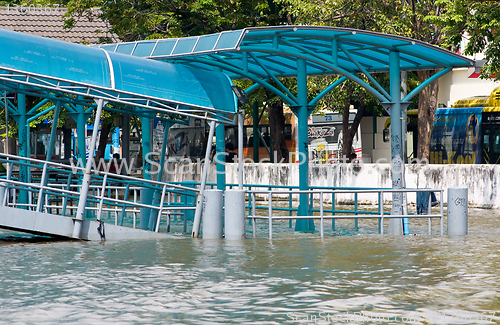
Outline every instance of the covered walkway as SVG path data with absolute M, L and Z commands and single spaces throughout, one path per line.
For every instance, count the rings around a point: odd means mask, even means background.
M 79 132 L 84 131 L 87 120 L 92 114 L 95 126 L 100 125 L 102 111 L 106 110 L 139 116 L 143 124 L 143 154 L 151 153 L 151 141 L 148 129 L 152 118 L 171 123 L 187 123 L 189 118 L 199 118 L 209 120 L 213 134 L 216 123 L 233 123 L 237 108 L 235 96 L 231 88 L 232 82 L 227 76 L 219 72 L 212 72 L 191 67 L 160 62 L 113 53 L 93 48 L 0 29 L 0 38 L 4 47 L 0 55 L 0 87 L 5 93 L 4 102 L 10 114 L 18 124 L 20 157 L 30 157 L 28 136 L 30 119 L 43 115 L 54 109 L 50 144 L 45 164 L 23 160 L 16 162 L 19 174 L 18 181 L 11 181 L 12 168 L 7 172 L 8 185 L 21 189 L 13 204 L 38 213 L 44 211 L 44 192 L 55 191 L 48 187 L 49 169 L 59 169 L 50 165 L 55 133 L 61 107 L 65 107 L 75 121 Z M 68 189 L 62 191 L 66 198 L 72 195 L 69 190 L 73 172 L 81 176 L 77 178 L 79 189 L 77 208 L 72 237 L 80 238 L 93 170 L 93 159 L 88 159 L 83 170 L 60 171 L 68 176 Z M 43 170 L 40 182 L 33 190 L 29 175 L 33 168 Z M 26 103 L 26 95 L 44 98 L 35 107 L 28 109 Z M 85 161 L 85 136 L 78 136 L 79 158 Z M 94 126 L 89 151 L 94 153 L 99 128 Z M 39 109 L 50 100 L 55 105 L 39 113 Z M 17 104 L 6 98 L 9 93 L 17 94 Z M 4 205 L 9 199 L 7 194 L 1 198 Z M 12 157 L 4 155 L 9 166 Z M 146 177 L 150 166 L 144 165 Z M 167 188 L 163 186 L 162 196 L 166 195 Z M 106 179 L 105 175 L 101 179 L 105 188 Z M 28 221 L 26 229 L 33 229 Z
M 143 155 L 151 152 L 149 121 L 154 118 L 170 123 L 187 123 L 188 118 L 201 118 L 210 121 L 209 140 L 214 135 L 215 122 L 220 124 L 217 128 L 218 150 L 223 151 L 224 123 L 234 123 L 237 112 L 237 100 L 231 88 L 231 79 L 249 79 L 255 83 L 245 91 L 249 93 L 261 86 L 277 95 L 292 108 L 298 119 L 298 151 L 307 158 L 299 166 L 301 192 L 298 216 L 311 215 L 307 192 L 309 188 L 308 180 L 307 119 L 319 100 L 330 91 L 348 79 L 354 81 L 376 97 L 391 116 L 392 121 L 403 120 L 409 100 L 430 83 L 456 67 L 473 67 L 475 62 L 459 55 L 412 39 L 351 29 L 307 26 L 282 26 L 278 27 L 252 28 L 194 37 L 104 45 L 92 48 L 8 31 L 0 31 L 4 49 L 0 55 L 0 88 L 6 93 L 17 93 L 17 105 L 7 100 L 6 104 L 19 125 L 20 156 L 29 157 L 29 150 L 27 133 L 29 119 L 54 109 L 54 117 L 51 136 L 53 140 L 60 110 L 64 105 L 81 130 L 87 119 L 93 114 L 95 126 L 100 124 L 102 109 L 140 116 L 143 124 Z M 26 188 L 19 193 L 19 203 L 36 208 L 36 212 L 43 211 L 44 195 L 48 179 L 44 173 L 48 170 L 52 152 L 50 147 L 40 184 L 35 192 L 27 189 L 29 164 L 19 160 L 19 180 Z M 404 144 L 401 123 L 391 123 L 392 187 L 401 190 L 405 185 L 402 169 Z M 91 179 L 92 162 L 88 161 L 81 174 L 76 215 L 72 237 L 80 237 Z M 440 70 L 402 99 L 400 90 L 400 72 L 404 71 L 434 69 Z M 342 76 L 322 91 L 316 98 L 308 100 L 307 77 L 315 75 L 337 75 Z M 155 214 L 162 213 L 165 196 L 169 190 L 166 185 L 154 184 L 162 189 L 153 195 L 152 204 L 159 207 L 155 213 L 152 209 L 149 229 L 154 230 Z M 37 112 L 44 101 L 29 111 L 26 107 L 26 94 L 53 101 L 54 106 L 43 112 Z M 402 215 L 403 197 L 402 192 L 394 192 L 392 214 Z M 390 74 L 389 90 L 377 83 L 372 74 L 381 72 Z M 296 230 L 314 230 L 314 224 L 305 217 L 296 221 Z M 197 236 L 201 214 L 201 205 L 198 201 L 192 234 Z M 297 78 L 296 91 L 287 88 L 279 79 L 288 77 Z M 98 128 L 94 128 L 89 152 L 94 152 Z M 35 205 L 29 202 L 28 195 L 29 191 L 39 193 Z M 392 233 L 401 233 L 399 220 L 393 219 Z M 92 198 L 101 205 L 105 204 L 103 191 Z M 206 179 L 206 167 L 200 190 L 203 195 Z M 79 137 L 78 148 L 84 148 L 83 137 Z M 100 180 L 106 188 L 106 175 L 102 175 Z M 107 203 L 125 204 L 120 200 L 115 202 L 107 198 Z M 242 121 L 240 117 L 240 140 L 242 136 Z M 165 141 L 160 156 L 164 159 Z M 211 146 L 209 141 L 206 158 Z
M 330 91 L 348 79 L 357 83 L 377 98 L 390 115 L 392 120 L 405 120 L 406 109 L 411 99 L 433 81 L 455 68 L 476 66 L 474 61 L 462 56 L 416 40 L 397 36 L 343 28 L 304 26 L 280 26 L 276 27 L 250 28 L 202 36 L 173 39 L 151 40 L 98 46 L 110 52 L 126 54 L 171 63 L 177 63 L 210 71 L 220 71 L 235 79 L 250 79 L 254 84 L 244 91 L 249 93 L 261 86 L 277 95 L 292 108 L 298 119 L 298 151 L 307 157 L 307 119 L 319 100 Z M 402 123 L 391 123 L 392 187 L 401 190 L 405 185 L 402 165 L 404 149 Z M 401 99 L 400 82 L 401 71 L 413 71 L 434 69 L 439 71 Z M 316 75 L 340 75 L 339 79 L 327 87 L 314 99 L 308 100 L 307 77 Z M 299 166 L 300 190 L 308 190 L 308 158 Z M 402 215 L 403 203 L 403 193 L 394 193 L 392 214 Z M 307 194 L 301 194 L 298 216 L 311 215 Z M 389 73 L 390 85 L 387 90 L 374 79 L 373 73 Z M 306 219 L 297 219 L 296 230 L 314 230 L 314 224 Z M 293 76 L 297 81 L 297 92 L 288 89 L 279 79 Z M 390 232 L 401 233 L 400 220 L 394 220 Z

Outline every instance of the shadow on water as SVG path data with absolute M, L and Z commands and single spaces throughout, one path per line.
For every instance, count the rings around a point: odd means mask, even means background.
M 57 237 L 38 235 L 13 231 L 8 230 L 0 229 L 0 245 L 10 244 L 17 243 L 46 243 L 57 242 L 74 241 L 74 240 L 66 238 L 61 237 Z

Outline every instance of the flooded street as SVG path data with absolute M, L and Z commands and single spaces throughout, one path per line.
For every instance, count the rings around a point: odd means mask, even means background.
M 317 233 L 297 233 L 288 228 L 288 221 L 274 224 L 275 237 L 269 242 L 265 222 L 260 223 L 256 239 L 251 237 L 251 226 L 247 226 L 246 241 L 195 240 L 179 234 L 172 239 L 109 242 L 105 243 L 43 240 L 2 230 L 0 236 L 1 275 L 0 310 L 0 324 L 292 324 L 296 323 L 325 324 L 351 323 L 368 324 L 500 324 L 500 210 L 469 209 L 469 236 L 455 238 L 426 235 L 427 223 L 411 225 L 412 236 L 392 237 L 378 235 L 376 221 L 360 221 L 358 230 L 353 229 L 351 221 L 339 221 L 335 231 L 326 232 L 322 241 Z M 439 228 L 435 221 L 434 231 Z

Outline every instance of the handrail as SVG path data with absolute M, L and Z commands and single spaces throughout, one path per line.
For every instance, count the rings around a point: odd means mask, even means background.
M 54 171 L 67 173 L 71 173 L 76 174 L 75 171 L 85 172 L 85 168 L 79 167 L 76 165 L 70 165 L 59 163 L 42 160 L 31 158 L 27 158 L 8 154 L 0 153 L 0 162 L 4 162 L 22 165 L 25 166 L 39 168 L 43 168 L 44 165 L 50 166 L 54 166 Z M 97 177 L 99 176 L 104 177 L 104 175 L 108 174 L 113 176 L 113 179 L 123 180 L 133 182 L 141 182 L 141 185 L 146 184 L 156 185 L 158 189 L 163 188 L 164 182 L 160 182 L 152 180 L 137 178 L 131 176 L 116 174 L 109 172 L 102 171 L 98 170 L 92 170 L 92 174 Z M 199 192 L 199 189 L 178 185 L 175 183 L 168 183 L 170 187 L 185 190 L 192 192 Z M 38 163 L 39 165 L 30 164 L 22 161 Z M 10 158 L 18 160 L 18 161 L 2 158 L 5 157 Z
M 324 219 L 329 219 L 333 220 L 338 219 L 379 219 L 380 234 L 384 235 L 383 219 L 400 218 L 428 218 L 429 222 L 429 235 L 432 235 L 431 218 L 440 218 L 440 234 L 443 235 L 443 222 L 444 218 L 443 197 L 444 189 L 368 189 L 346 190 L 326 190 L 307 190 L 285 191 L 257 190 L 248 190 L 249 198 L 249 202 L 251 205 L 251 214 L 246 217 L 252 220 L 253 230 L 253 235 L 255 238 L 256 230 L 256 219 L 268 219 L 269 229 L 269 238 L 272 239 L 272 220 L 279 220 L 306 219 L 320 219 L 320 233 L 322 240 L 324 237 Z M 410 192 L 440 192 L 440 198 L 439 202 L 440 206 L 439 214 L 431 214 L 431 198 L 429 197 L 428 214 L 409 214 L 387 215 L 384 209 L 384 202 L 383 197 L 385 193 L 407 193 Z M 347 212 L 355 215 L 324 215 L 325 210 L 323 196 L 325 194 L 356 194 L 359 193 L 373 193 L 379 195 L 378 205 L 378 214 L 359 214 L 366 212 L 358 210 L 355 206 L 355 210 Z M 272 203 L 273 199 L 273 195 L 288 194 L 304 194 L 302 193 L 312 194 L 318 194 L 320 197 L 319 202 L 320 206 L 319 209 L 320 215 L 292 216 L 279 216 L 273 215 L 272 211 L 281 208 L 273 208 Z M 256 208 L 266 209 L 265 206 L 256 207 L 256 194 L 263 194 L 268 196 L 268 216 L 256 216 Z M 327 210 L 327 212 L 334 212 L 333 207 L 332 210 Z M 318 210 L 311 209 L 313 212 Z
M 75 165 L 69 165 L 48 161 L 5 154 L 0 154 L 0 162 L 7 162 L 9 166 L 7 177 L 0 180 L 6 184 L 7 190 L 3 199 L 8 206 L 15 207 L 21 207 L 40 212 L 48 212 L 48 209 L 57 208 L 62 208 L 65 216 L 66 210 L 75 211 L 75 206 L 67 204 L 69 200 L 79 201 L 81 197 L 81 177 L 86 169 Z M 105 171 L 94 170 L 91 174 L 90 183 L 90 188 L 94 190 L 87 195 L 88 201 L 91 205 L 85 209 L 97 211 L 97 221 L 101 220 L 103 211 L 114 211 L 116 225 L 119 211 L 122 211 L 122 220 L 127 212 L 132 211 L 134 219 L 133 224 L 135 228 L 136 215 L 141 207 L 158 211 L 159 216 L 154 230 L 158 232 L 162 216 L 166 213 L 168 217 L 176 215 L 175 211 L 195 210 L 195 207 L 183 203 L 165 199 L 167 192 L 170 199 L 171 194 L 177 195 L 196 197 L 200 189 L 191 187 L 115 174 Z M 36 182 L 29 182 L 11 178 L 15 166 L 23 166 L 28 167 L 30 172 L 33 169 L 41 170 L 41 178 Z M 159 204 L 141 203 L 137 201 L 137 192 L 146 187 L 161 192 L 161 200 Z M 57 172 L 59 175 L 63 174 L 64 182 L 55 184 L 49 182 L 49 173 Z M 17 191 L 24 191 L 29 193 L 27 202 L 16 201 Z M 134 192 L 134 201 L 127 200 L 129 188 Z M 52 199 L 60 200 L 62 205 L 49 204 Z M 11 190 L 15 192 L 11 197 L 12 202 L 8 202 Z M 118 186 L 112 182 L 118 182 L 126 186 Z M 127 194 L 117 194 L 123 189 Z M 168 227 L 171 221 L 167 219 Z M 71 177 L 73 173 L 77 177 Z

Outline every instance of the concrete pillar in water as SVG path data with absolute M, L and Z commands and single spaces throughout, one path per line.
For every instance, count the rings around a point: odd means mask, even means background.
M 5 194 L 7 190 L 7 184 L 2 182 L 1 184 L 0 182 L 0 206 L 5 206 Z
M 225 233 L 225 239 L 234 240 L 238 240 L 245 239 L 245 190 L 240 190 L 233 189 L 225 191 L 225 223 L 224 227 Z
M 149 224 L 151 212 L 151 208 L 147 208 L 141 207 L 140 210 L 140 229 L 144 230 L 148 230 L 149 228 Z M 149 188 L 141 188 L 140 193 L 140 203 L 150 205 L 152 202 L 154 191 L 153 189 Z
M 206 190 L 204 194 L 202 228 L 202 235 L 203 239 L 221 239 L 223 236 L 223 193 L 221 190 L 217 190 Z
M 447 225 L 448 235 L 467 235 L 468 231 L 468 187 L 452 187 L 448 189 L 447 208 Z

